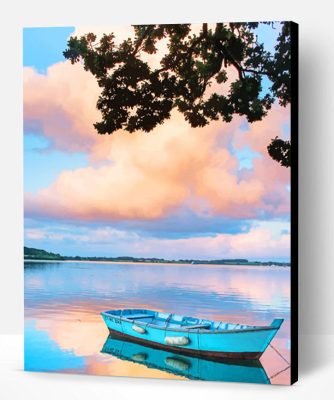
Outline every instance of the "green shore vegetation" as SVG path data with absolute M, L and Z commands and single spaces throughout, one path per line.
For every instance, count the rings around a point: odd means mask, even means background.
M 72 261 L 121 262 L 147 263 L 180 264 L 198 264 L 221 265 L 248 265 L 271 266 L 277 266 L 290 267 L 290 262 L 265 261 L 250 261 L 246 259 L 225 259 L 207 260 L 189 259 L 167 260 L 163 258 L 147 257 L 133 257 L 129 256 L 109 257 L 103 257 L 97 256 L 93 257 L 89 256 L 65 256 L 40 249 L 24 247 L 24 261 L 35 261 L 33 260 L 41 261 Z

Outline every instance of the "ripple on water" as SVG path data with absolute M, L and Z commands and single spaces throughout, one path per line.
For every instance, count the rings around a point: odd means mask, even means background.
M 128 308 L 148 308 L 188 315 L 195 315 L 205 318 L 249 324 L 268 324 L 275 318 L 284 318 L 284 322 L 273 342 L 288 359 L 290 354 L 290 269 L 257 267 L 171 265 L 75 263 L 28 263 L 25 268 L 25 308 L 26 330 L 30 342 L 41 340 L 33 364 L 37 370 L 49 370 L 118 375 L 173 377 L 170 373 L 148 369 L 142 365 L 138 365 L 100 354 L 107 332 L 99 312 L 107 309 Z M 274 353 L 269 350 L 263 355 L 263 364 L 268 373 L 280 367 Z M 274 378 L 275 383 L 285 383 L 289 378 L 289 370 Z

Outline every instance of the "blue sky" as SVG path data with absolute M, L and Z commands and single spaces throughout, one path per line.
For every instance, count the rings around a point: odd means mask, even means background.
M 26 191 L 34 192 L 51 184 L 63 169 L 73 169 L 85 166 L 87 165 L 86 155 L 82 154 L 68 154 L 50 148 L 50 141 L 40 133 L 40 128 L 37 132 L 28 128 L 25 130 L 24 141 L 24 186 Z M 75 27 L 50 27 L 46 28 L 39 27 L 37 28 L 23 28 L 23 63 L 24 67 L 31 67 L 37 70 L 41 74 L 45 75 L 49 66 L 65 60 L 63 56 L 67 41 L 69 37 L 74 31 Z
M 25 190 L 32 193 L 36 193 L 40 189 L 49 185 L 55 180 L 64 169 L 69 170 L 87 166 L 87 156 L 83 153 L 66 153 L 53 149 L 49 149 L 49 142 L 42 136 L 31 134 L 24 134 L 24 184 Z
M 40 127 L 34 131 L 30 126 L 25 129 L 24 145 L 25 157 L 24 166 L 25 170 L 24 181 L 25 190 L 29 192 L 35 192 L 39 189 L 48 186 L 62 170 L 83 167 L 87 165 L 87 159 L 84 154 L 80 153 L 76 154 L 68 154 L 54 150 L 50 141 L 41 134 Z M 23 49 L 23 65 L 26 67 L 31 67 L 37 70 L 41 74 L 46 75 L 48 67 L 65 60 L 63 56 L 67 41 L 70 35 L 74 33 L 75 27 L 40 27 L 36 28 L 23 28 L 23 35 L 24 44 Z M 271 26 L 261 24 L 257 30 L 259 40 L 264 42 L 266 50 L 273 51 L 276 39 L 278 28 L 277 23 L 275 30 Z M 252 169 L 253 159 L 260 155 L 254 152 L 247 146 L 234 152 L 239 160 L 239 169 Z M 269 81 L 264 80 L 263 85 L 264 92 L 268 90 Z M 232 144 L 232 151 L 234 151 Z
M 23 66 L 34 67 L 40 73 L 46 73 L 48 67 L 64 59 L 62 52 L 65 50 L 68 37 L 74 32 L 74 27 L 50 27 L 46 28 L 23 28 L 23 40 L 24 44 L 23 49 Z
M 124 239 L 129 241 L 128 255 L 140 255 L 146 244 L 145 237 L 153 247 L 153 240 L 160 240 L 163 246 L 164 240 L 193 239 L 204 236 L 208 241 L 218 235 L 227 235 L 225 240 L 248 233 L 262 220 L 267 221 L 273 218 L 271 227 L 266 226 L 272 233 L 277 231 L 277 224 L 285 223 L 280 232 L 289 231 L 289 214 L 282 214 L 278 219 L 268 211 L 258 214 L 257 219 L 203 212 L 198 212 L 183 205 L 163 217 L 155 220 L 146 220 L 141 218 L 118 220 L 120 219 L 100 219 L 79 220 L 75 217 L 60 218 L 36 212 L 26 215 L 26 227 L 25 245 L 69 255 L 117 255 L 121 250 L 123 255 L 126 250 Z M 96 169 L 97 165 L 89 152 L 58 149 L 45 131 L 45 119 L 32 120 L 26 117 L 24 141 L 24 182 L 25 192 L 37 196 L 39 191 L 52 186 L 63 172 Z M 32 68 L 48 81 L 48 67 L 64 62 L 63 52 L 69 36 L 75 31 L 74 27 L 52 28 L 27 28 L 23 30 L 24 44 L 24 67 Z M 234 173 L 240 179 L 245 179 L 253 173 L 255 160 L 262 160 L 263 155 L 252 147 L 251 142 L 238 147 L 234 135 L 228 146 L 228 151 L 237 161 L 237 167 Z M 260 26 L 258 33 L 259 39 L 264 41 L 267 49 L 272 51 L 277 33 L 271 26 Z M 245 120 L 240 127 L 240 132 L 248 138 L 250 126 Z M 286 137 L 289 133 L 288 121 L 282 128 L 282 136 Z M 108 164 L 114 160 L 99 160 L 99 165 Z M 277 254 L 270 259 L 286 259 L 287 255 L 281 256 Z M 267 254 L 255 258 L 262 259 L 268 258 Z M 46 101 L 52 103 L 52 93 Z M 268 87 L 268 82 L 263 85 L 264 92 Z M 62 107 L 66 108 L 66 94 Z M 148 252 L 153 252 L 152 248 L 147 244 Z M 104 233 L 108 239 L 100 240 Z M 93 237 L 91 244 L 86 238 Z M 210 258 L 210 254 L 205 254 L 205 258 Z M 137 247 L 141 246 L 140 250 L 133 250 Z M 96 107 L 92 101 L 91 107 Z M 201 255 L 195 252 L 196 257 Z M 217 258 L 217 254 L 211 256 Z M 222 252 L 221 257 L 226 256 Z

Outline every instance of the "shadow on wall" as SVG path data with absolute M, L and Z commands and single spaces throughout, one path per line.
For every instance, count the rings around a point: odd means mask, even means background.
M 331 199 L 331 172 L 333 168 L 333 159 L 326 159 L 325 154 L 328 144 L 328 115 L 325 115 L 329 107 L 324 107 L 324 102 L 330 100 L 330 93 L 326 87 L 326 77 L 316 78 L 317 70 L 322 75 L 325 71 L 321 65 L 326 57 L 326 47 L 306 42 L 300 42 L 299 65 L 299 231 L 299 330 L 301 334 L 299 348 L 299 356 L 300 377 L 313 371 L 318 370 L 329 363 L 333 357 L 329 350 L 329 337 L 324 335 L 334 335 L 333 313 L 329 312 L 330 306 L 334 304 L 334 293 L 330 286 L 334 279 L 332 265 L 323 260 L 330 259 L 326 253 L 333 248 L 334 231 L 330 235 L 329 230 L 333 231 L 333 224 L 329 224 L 327 211 L 332 210 Z

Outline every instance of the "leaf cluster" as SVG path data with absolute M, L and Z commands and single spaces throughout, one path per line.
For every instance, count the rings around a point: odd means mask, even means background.
M 267 147 L 268 152 L 271 157 L 285 167 L 290 167 L 291 163 L 291 143 L 289 140 L 285 141 L 281 139 L 276 136 Z
M 282 23 L 282 28 L 273 54 L 265 50 L 263 43 L 259 43 L 256 33 L 259 23 L 218 23 L 211 27 L 204 23 L 198 33 L 194 33 L 191 24 L 149 25 L 134 25 L 135 39 L 128 38 L 116 46 L 114 33 L 104 34 L 99 41 L 93 32 L 80 37 L 70 37 L 63 55 L 73 63 L 82 62 L 85 69 L 92 72 L 102 90 L 96 106 L 102 112 L 102 120 L 94 124 L 99 134 L 111 134 L 119 129 L 131 132 L 138 130 L 149 132 L 170 117 L 172 109 L 178 109 L 193 128 L 207 125 L 212 120 L 221 120 L 229 122 L 235 114 L 245 116 L 249 122 L 261 120 L 267 113 L 276 97 L 283 107 L 290 102 L 290 23 Z M 154 68 L 142 58 L 143 54 L 155 54 L 160 40 L 166 40 L 168 51 L 161 57 L 159 67 Z M 262 78 L 268 76 L 272 84 L 269 93 L 262 94 Z M 218 90 L 208 96 L 208 89 L 214 81 L 225 90 Z M 237 79 L 229 82 L 227 68 L 234 68 L 237 73 Z

